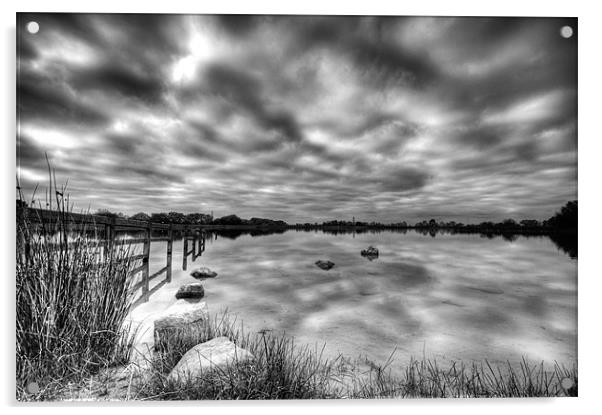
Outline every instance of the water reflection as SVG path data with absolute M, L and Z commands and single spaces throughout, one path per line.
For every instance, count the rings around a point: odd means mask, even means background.
M 401 230 L 395 232 L 367 230 L 355 233 L 338 229 L 333 231 L 307 231 L 269 232 L 220 230 L 208 233 L 206 250 L 196 260 L 196 265 L 208 267 L 220 274 L 217 279 L 204 282 L 207 303 L 212 313 L 228 310 L 240 318 L 249 332 L 264 329 L 281 330 L 296 337 L 298 342 L 311 344 L 326 342 L 326 355 L 335 356 L 340 352 L 350 356 L 365 355 L 376 361 L 385 361 L 396 347 L 396 358 L 401 361 L 426 354 L 442 360 L 463 360 L 518 361 L 524 355 L 531 359 L 570 363 L 576 361 L 576 262 L 557 249 L 572 255 L 571 241 L 549 237 L 439 233 L 435 234 Z M 174 295 L 179 286 L 193 281 L 188 272 L 174 269 L 173 282 L 164 287 L 136 312 L 149 313 L 162 309 L 174 301 Z M 367 261 L 359 252 L 371 245 L 379 249 L 379 260 Z M 182 239 L 174 243 L 174 265 L 185 259 Z M 337 266 L 324 272 L 313 264 L 318 259 L 329 259 Z
M 201 256 L 205 250 L 206 242 L 207 238 L 213 239 L 213 234 L 209 234 L 202 232 L 198 231 L 190 235 L 186 234 L 181 234 L 182 242 L 182 269 L 186 272 L 189 258 L 194 262 L 197 258 Z
M 288 231 L 286 228 L 267 228 L 263 229 L 224 229 L 209 231 L 209 233 L 215 235 L 234 240 L 238 238 L 243 235 L 249 235 L 253 237 L 259 236 L 263 236 L 275 234 L 282 234 Z
M 559 249 L 568 254 L 572 259 L 577 259 L 578 253 L 578 237 L 576 233 L 566 234 L 559 233 L 550 235 L 549 237 Z
M 257 236 L 265 236 L 275 234 L 282 234 L 286 232 L 304 232 L 323 233 L 332 235 L 363 234 L 370 234 L 393 233 L 405 234 L 408 232 L 415 232 L 424 235 L 429 235 L 434 238 L 438 235 L 454 234 L 466 234 L 466 232 L 462 232 L 455 229 L 426 228 L 418 229 L 410 229 L 406 228 L 392 229 L 354 228 L 334 228 L 312 229 L 296 229 L 290 230 L 278 228 L 273 229 L 269 228 L 263 229 L 226 229 L 214 230 L 207 232 L 210 234 L 223 237 L 234 240 L 244 235 Z M 540 234 L 501 232 L 496 233 L 492 232 L 478 233 L 479 237 L 488 239 L 501 238 L 512 243 L 521 237 L 528 238 L 548 238 L 555 244 L 557 248 L 563 251 L 573 259 L 577 259 L 578 255 L 578 238 L 576 233 L 562 233 Z M 372 260 L 376 258 L 372 257 L 367 259 Z

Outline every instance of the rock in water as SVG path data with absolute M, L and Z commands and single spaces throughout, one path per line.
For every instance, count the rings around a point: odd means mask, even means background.
M 204 289 L 201 283 L 193 283 L 191 284 L 187 284 L 180 287 L 175 295 L 176 299 L 200 299 L 204 297 Z
M 218 274 L 215 272 L 206 267 L 202 267 L 192 271 L 190 275 L 196 279 L 202 279 L 200 280 L 211 278 L 216 278 Z
M 369 246 L 368 249 L 364 250 L 361 251 L 361 255 L 365 257 L 367 257 L 367 259 L 372 260 L 379 257 L 379 253 L 378 249 L 372 246 Z
M 209 317 L 207 306 L 205 302 L 190 302 L 185 299 L 179 299 L 154 321 L 154 342 L 155 350 L 163 350 L 171 341 L 179 342 L 188 337 L 193 338 L 200 331 L 205 330 Z
M 332 262 L 328 260 L 327 261 L 319 260 L 314 264 L 316 265 L 320 268 L 324 270 L 329 270 L 336 265 Z
M 169 380 L 184 381 L 190 378 L 196 378 L 213 369 L 223 369 L 230 364 L 252 360 L 254 357 L 250 352 L 237 346 L 226 337 L 219 337 L 197 345 L 184 354 L 184 355 L 172 370 L 169 375 Z

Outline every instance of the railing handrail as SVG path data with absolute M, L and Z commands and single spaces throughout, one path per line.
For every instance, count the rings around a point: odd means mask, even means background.
M 183 269 L 186 269 L 187 256 L 193 254 L 193 260 L 202 254 L 205 248 L 205 232 L 197 233 L 195 237 L 200 238 L 197 249 L 196 239 L 193 239 L 193 245 L 192 250 L 188 251 L 188 230 L 204 227 L 204 225 L 166 224 L 122 218 L 80 213 L 62 212 L 51 210 L 26 207 L 17 207 L 17 220 L 25 218 L 34 223 L 43 223 L 47 221 L 60 221 L 66 217 L 72 224 L 87 224 L 95 227 L 104 227 L 103 237 L 98 240 L 98 246 L 102 246 L 104 250 L 112 250 L 114 246 L 129 244 L 143 244 L 143 250 L 141 254 L 130 255 L 127 259 L 133 262 L 142 260 L 141 264 L 129 271 L 130 279 L 139 273 L 143 273 L 140 279 L 132 288 L 133 291 L 142 290 L 141 295 L 134 302 L 134 306 L 148 300 L 151 294 L 155 292 L 165 284 L 171 282 L 172 276 L 172 258 L 173 254 L 174 230 L 184 230 L 184 242 Z M 166 261 L 165 266 L 150 275 L 150 246 L 152 242 L 166 242 Z M 135 230 L 145 231 L 143 237 L 128 239 L 116 239 L 116 232 Z M 167 236 L 159 237 L 152 237 L 152 231 L 156 229 L 167 230 Z M 166 275 L 163 280 L 151 288 L 148 282 L 162 275 Z M 73 246 L 77 241 L 57 244 L 49 243 L 60 248 Z

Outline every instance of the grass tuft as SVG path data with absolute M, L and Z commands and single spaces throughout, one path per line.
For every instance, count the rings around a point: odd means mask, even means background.
M 296 346 L 291 337 L 273 335 L 269 332 L 262 332 L 252 336 L 247 334 L 225 315 L 214 317 L 205 327 L 196 329 L 194 333 L 187 331 L 181 334 L 182 341 L 171 341 L 165 349 L 155 355 L 149 372 L 142 378 L 137 386 L 139 399 L 148 400 L 193 400 L 216 399 L 303 399 L 336 398 L 329 385 L 332 381 L 330 374 L 333 363 L 322 358 L 322 350 Z M 256 359 L 246 362 L 236 362 L 223 369 L 208 372 L 201 378 L 190 378 L 180 382 L 168 378 L 170 372 L 179 360 L 189 349 L 198 344 L 220 336 L 228 337 L 239 346 L 251 352 Z

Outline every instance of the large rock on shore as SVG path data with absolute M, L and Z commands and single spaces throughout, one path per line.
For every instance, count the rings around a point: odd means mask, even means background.
M 248 351 L 237 346 L 226 337 L 219 337 L 197 345 L 188 351 L 180 360 L 172 370 L 169 375 L 169 380 L 180 381 L 184 381 L 190 378 L 196 378 L 201 376 L 209 371 L 216 369 L 223 369 L 229 365 L 237 363 L 244 362 L 254 359 L 254 356 Z
M 197 279 L 202 280 L 210 278 L 216 278 L 218 274 L 215 272 L 206 267 L 201 267 L 192 271 L 190 275 L 194 278 Z
M 165 310 L 163 314 L 154 321 L 154 342 L 155 350 L 162 350 L 166 348 L 171 341 L 181 341 L 189 337 L 193 337 L 197 331 L 201 331 L 205 329 L 209 318 L 208 308 L 205 302 L 192 302 L 185 299 L 179 299 L 178 301 Z
M 193 284 L 188 284 L 181 286 L 178 290 L 175 295 L 176 299 L 200 299 L 204 297 L 204 289 L 201 283 L 191 283 Z
M 319 260 L 317 261 L 316 261 L 315 265 L 324 270 L 330 270 L 336 264 L 328 260 L 324 261 L 323 260 Z

